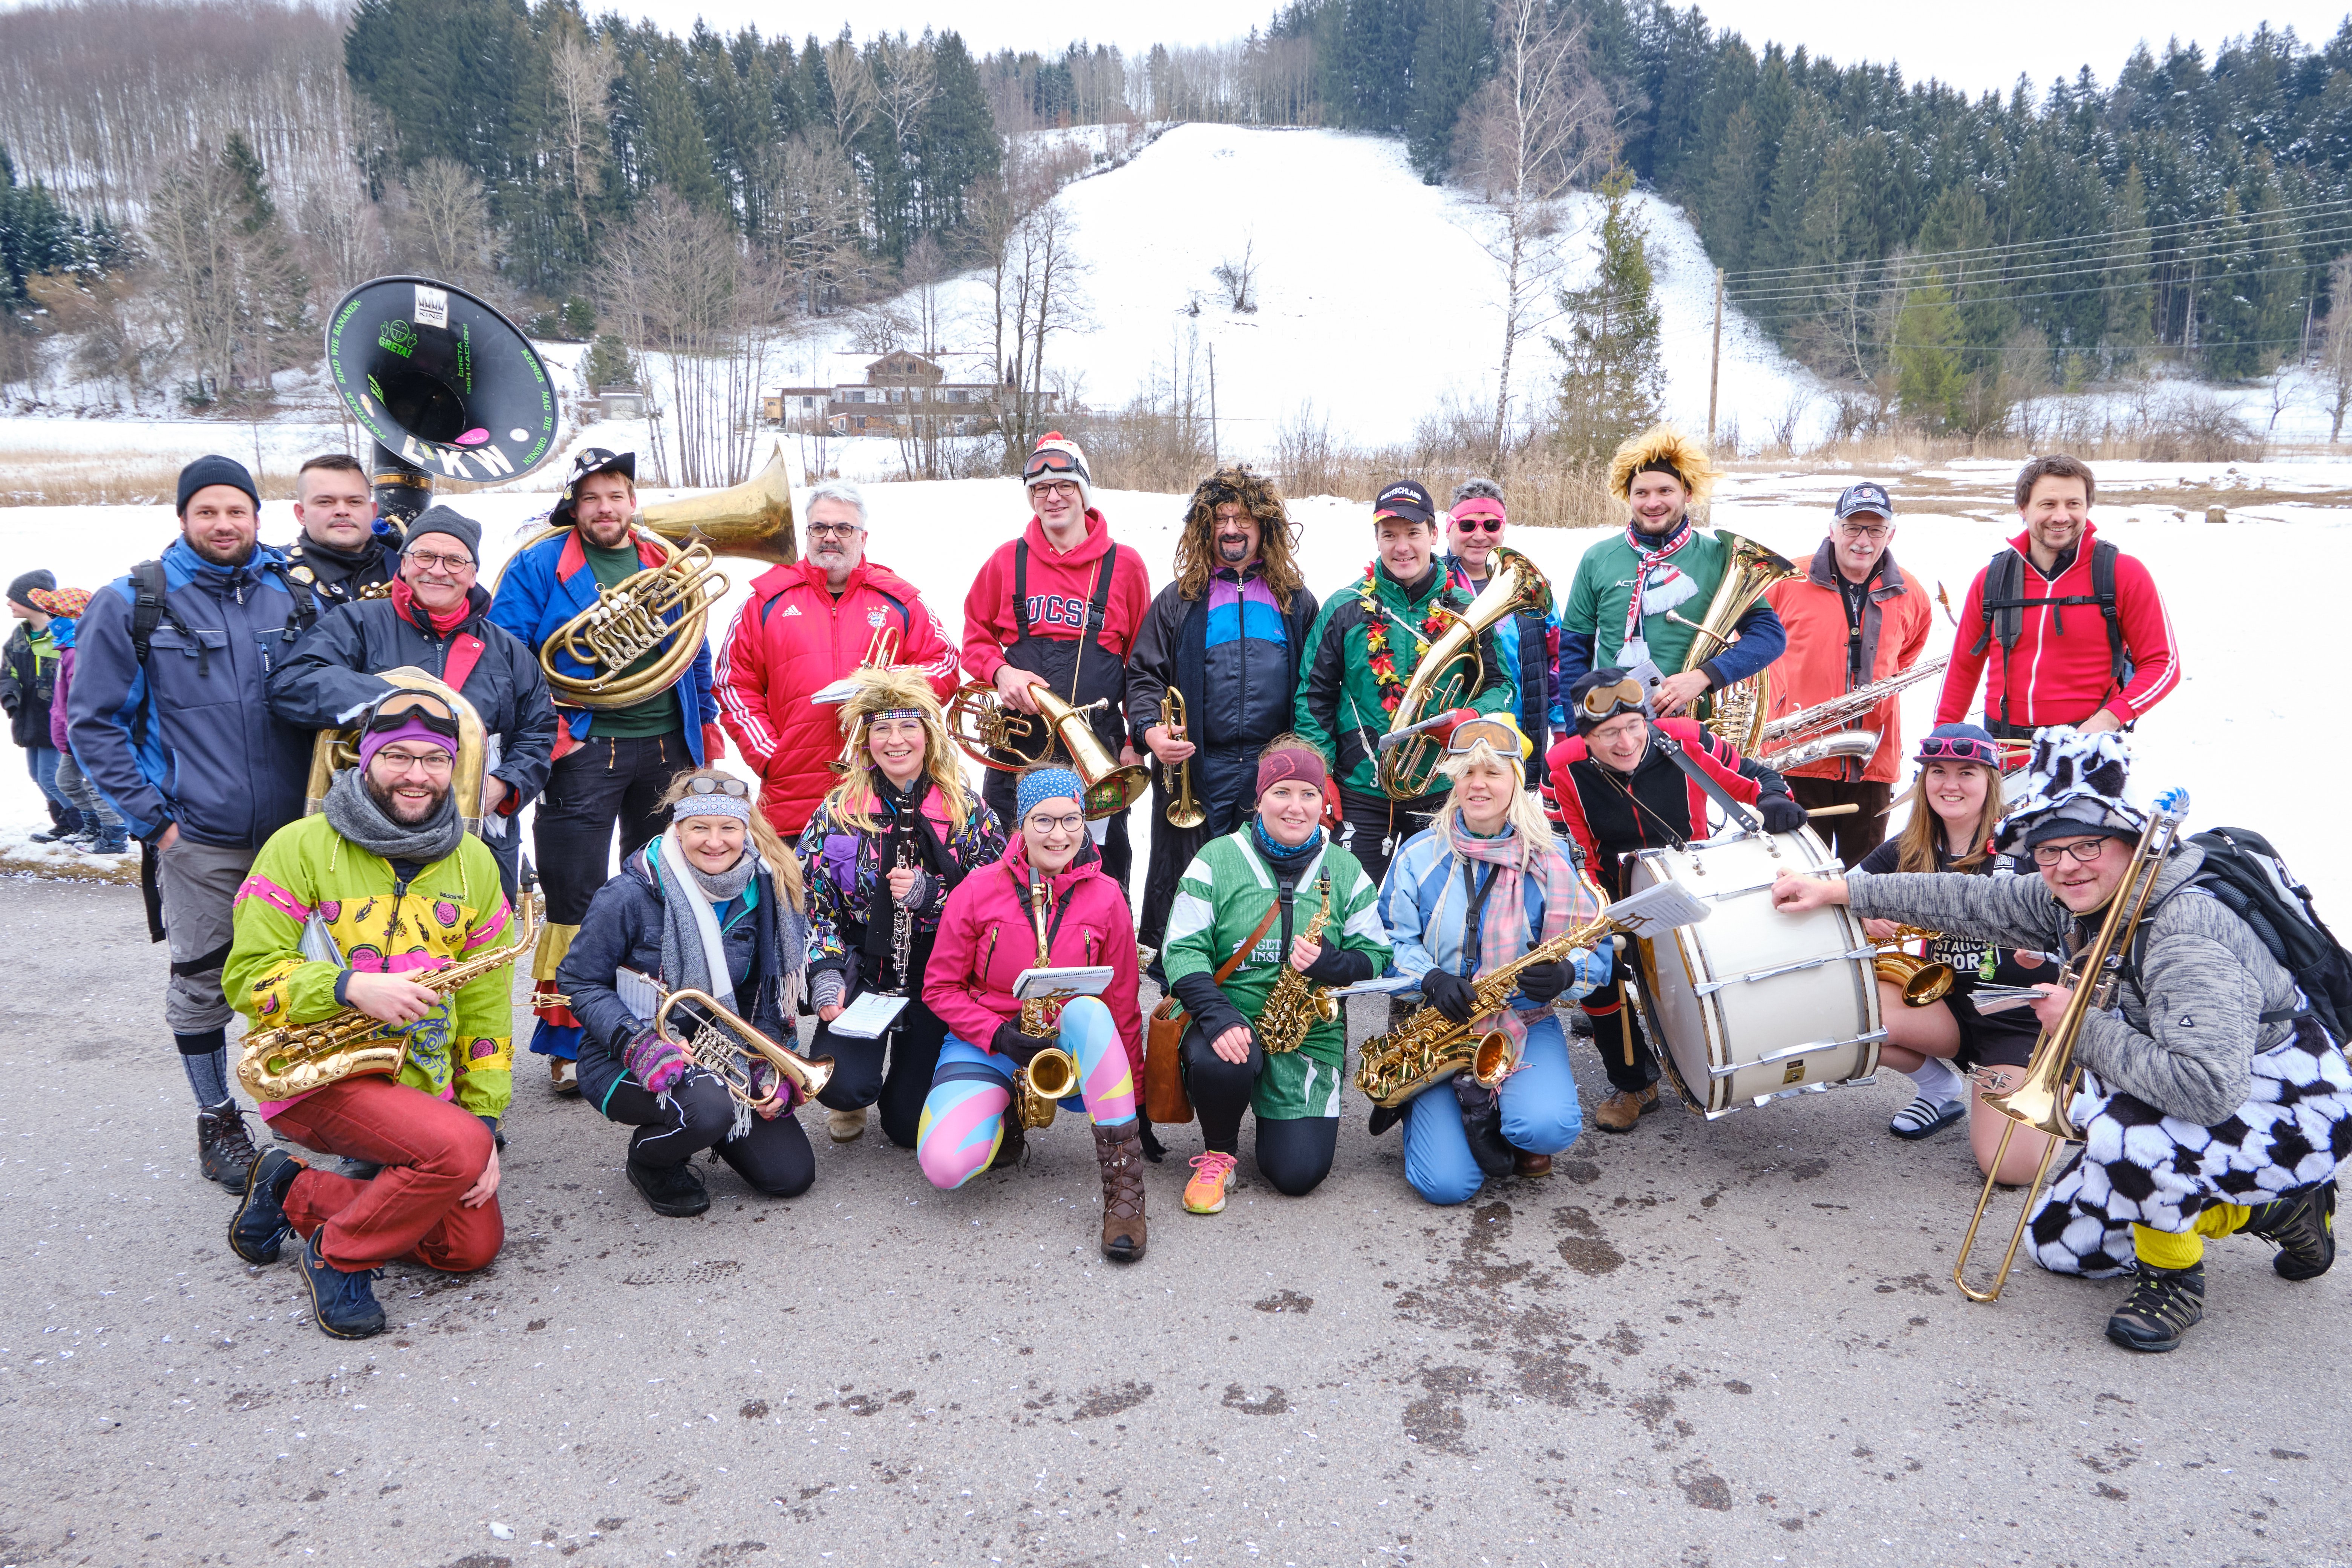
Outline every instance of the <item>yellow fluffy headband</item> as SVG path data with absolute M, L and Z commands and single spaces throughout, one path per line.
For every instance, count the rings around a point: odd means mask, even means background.
M 1704 445 L 1669 426 L 1658 425 L 1630 438 L 1617 447 L 1611 461 L 1609 481 L 1611 491 L 1622 497 L 1628 497 L 1634 474 L 1661 462 L 1671 467 L 1679 474 L 1694 502 L 1704 501 L 1710 493 L 1716 474 Z

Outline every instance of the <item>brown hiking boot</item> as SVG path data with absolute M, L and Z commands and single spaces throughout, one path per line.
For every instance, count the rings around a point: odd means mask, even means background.
M 233 1100 L 215 1106 L 199 1109 L 198 1148 L 202 1175 L 242 1195 L 258 1152 L 250 1139 L 242 1110 Z
M 1523 1179 L 1536 1179 L 1551 1175 L 1553 1168 L 1553 1157 L 1548 1154 L 1514 1150 L 1514 1173 Z
M 1620 1089 L 1605 1099 L 1594 1111 L 1593 1123 L 1602 1131 L 1617 1133 L 1630 1132 L 1638 1119 L 1657 1110 L 1660 1103 L 1657 1087 L 1654 1083 L 1637 1093 Z
M 1003 1114 L 1002 1133 L 998 1149 L 986 1170 L 990 1172 L 1018 1167 L 1026 1157 L 1025 1129 L 1020 1118 L 1018 1105 L 1009 1107 Z
M 1095 1145 L 1103 1182 L 1104 1216 L 1101 1234 L 1101 1249 L 1107 1259 L 1125 1263 L 1140 1259 L 1146 1251 L 1145 1191 L 1141 1172 L 1142 1153 L 1137 1121 L 1131 1121 L 1114 1128 L 1093 1126 Z

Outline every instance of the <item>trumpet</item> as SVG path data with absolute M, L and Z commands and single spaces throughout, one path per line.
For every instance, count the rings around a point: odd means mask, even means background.
M 794 1083 L 803 1099 L 812 1099 L 825 1088 L 835 1069 L 834 1058 L 805 1059 L 786 1049 L 704 991 L 688 988 L 665 993 L 653 1023 L 657 1033 L 679 1045 L 693 1062 L 718 1078 L 739 1106 L 755 1111 L 773 1101 L 776 1094 L 756 1095 L 751 1079 L 750 1058 L 754 1055 L 767 1062 L 783 1079 Z M 691 1004 L 700 1015 L 690 1036 L 682 1036 L 671 1026 L 671 1014 L 680 1004 Z
M 1170 826 L 1187 830 L 1202 826 L 1207 816 L 1192 795 L 1191 762 L 1188 758 L 1177 766 L 1178 794 L 1166 808 L 1165 816 Z M 1161 724 L 1170 731 L 1171 739 L 1189 741 L 1187 710 L 1184 698 L 1180 689 L 1171 686 L 1166 689 L 1161 706 Z

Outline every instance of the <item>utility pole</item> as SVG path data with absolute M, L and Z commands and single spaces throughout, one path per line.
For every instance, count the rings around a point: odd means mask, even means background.
M 1719 267 L 1715 275 L 1713 340 L 1711 353 L 1709 399 L 1706 430 L 1706 438 L 1711 447 L 1716 431 L 1726 272 Z
M 1219 461 L 1220 447 L 1216 405 L 1214 357 L 1214 349 L 1213 342 L 1208 347 L 1209 389 L 1212 424 L 1212 463 L 1213 470 L 1221 465 Z

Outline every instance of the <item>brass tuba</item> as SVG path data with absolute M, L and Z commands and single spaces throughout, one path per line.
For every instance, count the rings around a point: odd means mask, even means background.
M 415 667 L 404 666 L 373 673 L 393 687 L 428 693 L 447 703 L 457 719 L 459 732 L 451 778 L 451 791 L 467 831 L 479 836 L 482 821 L 488 742 L 487 728 L 473 705 L 455 689 Z M 356 765 L 360 732 L 356 725 L 324 729 L 317 732 L 306 788 L 305 816 L 324 810 L 326 796 L 336 773 Z
M 1081 808 L 1089 820 L 1108 816 L 1125 809 L 1150 788 L 1150 773 L 1141 764 L 1121 764 L 1094 732 L 1086 715 L 1107 705 L 1105 700 L 1076 706 L 1045 686 L 1031 686 L 1030 691 L 1039 709 L 1038 720 L 1005 708 L 992 685 L 970 680 L 960 687 L 949 700 L 943 718 L 950 739 L 968 757 L 992 770 L 1017 773 L 1052 759 L 1057 740 L 1085 787 Z
M 1801 574 L 1793 563 L 1744 536 L 1718 527 L 1714 532 L 1728 550 L 1723 577 L 1701 621 L 1692 622 L 1669 609 L 1666 618 L 1694 628 L 1694 635 L 1682 671 L 1693 671 L 1736 640 L 1735 626 L 1773 584 Z M 1703 717 L 1707 729 L 1744 755 L 1754 755 L 1760 744 L 1769 701 L 1767 670 L 1704 698 L 1706 710 Z
M 724 490 L 642 508 L 632 531 L 660 548 L 664 561 L 599 592 L 597 602 L 551 634 L 540 649 L 540 663 L 558 704 L 604 710 L 631 707 L 668 689 L 686 674 L 703 645 L 709 610 L 729 591 L 730 582 L 714 565 L 719 553 L 780 565 L 798 560 L 789 466 L 779 443 L 766 466 L 749 480 Z M 544 527 L 522 542 L 516 556 L 572 527 L 566 524 Z M 589 672 L 573 676 L 558 668 L 558 654 Z M 658 657 L 643 669 L 630 673 L 632 664 L 658 649 Z
M 1389 726 L 1390 734 L 1405 730 L 1435 713 L 1464 704 L 1486 684 L 1487 676 L 1477 643 L 1486 631 L 1520 611 L 1547 613 L 1552 608 L 1552 591 L 1547 578 L 1525 554 L 1497 546 L 1489 583 L 1462 613 L 1448 612 L 1452 622 L 1418 660 Z M 1396 800 L 1417 799 L 1433 792 L 1444 747 L 1442 739 L 1423 732 L 1379 753 L 1376 775 L 1384 794 Z

